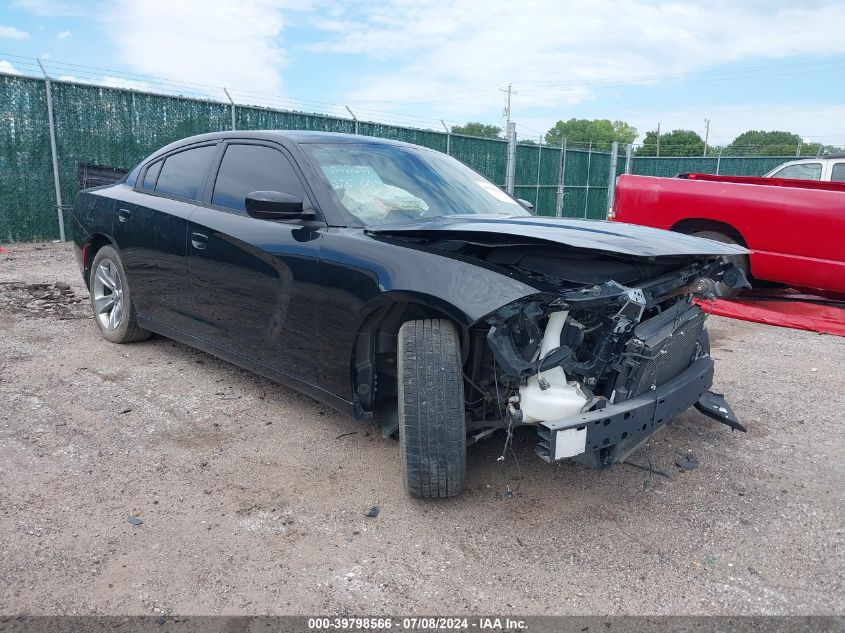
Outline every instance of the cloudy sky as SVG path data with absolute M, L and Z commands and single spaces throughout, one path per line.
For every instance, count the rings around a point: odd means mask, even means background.
M 337 113 L 346 103 L 362 118 L 426 127 L 475 120 L 501 125 L 504 97 L 501 87 L 514 84 L 513 115 L 520 137 L 537 137 L 558 120 L 572 117 L 624 119 L 643 133 L 660 123 L 663 130 L 682 127 L 703 133 L 705 117 L 711 120 L 711 142 L 724 145 L 749 128 L 790 130 L 809 140 L 845 146 L 845 2 L 838 0 L 803 2 L 772 0 L 711 0 L 697 3 L 602 0 L 406 0 L 325 2 L 320 0 L 243 0 L 227 3 L 204 0 L 111 0 L 103 3 L 66 0 L 0 0 L 0 72 L 37 73 L 34 58 L 40 56 L 53 76 L 167 92 L 200 93 L 223 99 L 220 86 L 228 86 L 236 101 Z

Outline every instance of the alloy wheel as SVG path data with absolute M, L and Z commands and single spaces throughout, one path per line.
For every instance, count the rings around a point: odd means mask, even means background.
M 123 291 L 121 278 L 116 265 L 109 259 L 105 258 L 99 264 L 95 272 L 93 287 L 93 303 L 96 316 L 102 328 L 111 331 L 115 330 L 120 324 L 123 317 Z

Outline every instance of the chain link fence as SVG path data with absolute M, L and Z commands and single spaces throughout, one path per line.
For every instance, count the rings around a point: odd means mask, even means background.
M 63 204 L 70 207 L 76 198 L 78 166 L 87 164 L 129 169 L 162 145 L 195 134 L 232 129 L 233 121 L 236 129 L 292 129 L 354 133 L 409 142 L 450 154 L 504 188 L 506 182 L 508 142 L 500 139 L 486 139 L 323 115 L 239 105 L 192 98 L 161 95 L 64 81 L 51 81 L 58 172 Z M 0 74 L 0 241 L 53 240 L 60 235 L 52 166 L 46 80 Z M 570 148 L 531 144 L 517 144 L 513 194 L 532 203 L 539 215 L 603 219 L 608 209 L 608 186 L 626 169 L 625 157 L 621 155 L 611 176 L 611 153 Z M 629 166 L 631 173 L 670 176 L 683 172 L 721 173 L 735 175 L 761 175 L 789 158 L 654 158 L 634 158 Z

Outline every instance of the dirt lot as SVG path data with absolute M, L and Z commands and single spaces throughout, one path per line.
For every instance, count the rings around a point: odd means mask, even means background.
M 840 614 L 845 611 L 843 509 L 845 470 L 842 420 L 845 339 L 717 319 L 710 322 L 714 356 L 719 359 L 716 389 L 726 392 L 749 432 L 743 435 L 689 411 L 653 438 L 651 453 L 655 466 L 672 474 L 669 480 L 625 465 L 600 473 L 568 462 L 549 467 L 533 454 L 533 433 L 518 433 L 515 448 L 523 469 L 522 486 L 509 498 L 498 462 L 503 436 L 469 450 L 469 490 L 461 497 L 441 502 L 416 502 L 402 492 L 397 443 L 293 391 L 162 337 L 126 347 L 109 344 L 99 337 L 70 248 L 65 245 L 17 245 L 0 254 L 0 579 L 0 613 L 100 614 L 313 613 L 687 614 Z M 700 462 L 700 468 L 682 472 L 674 463 L 689 450 Z M 382 510 L 375 519 L 364 516 L 374 504 Z M 646 463 L 643 449 L 632 460 Z M 130 525 L 130 514 L 144 522 Z

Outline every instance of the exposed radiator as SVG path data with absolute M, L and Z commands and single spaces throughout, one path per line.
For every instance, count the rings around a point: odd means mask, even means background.
M 652 385 L 660 386 L 683 372 L 690 364 L 696 349 L 696 342 L 704 326 L 705 314 L 697 307 L 682 303 L 640 324 L 635 328 L 633 337 L 626 347 L 632 355 L 648 357 L 629 376 L 628 389 L 631 396 L 637 396 L 651 389 Z

